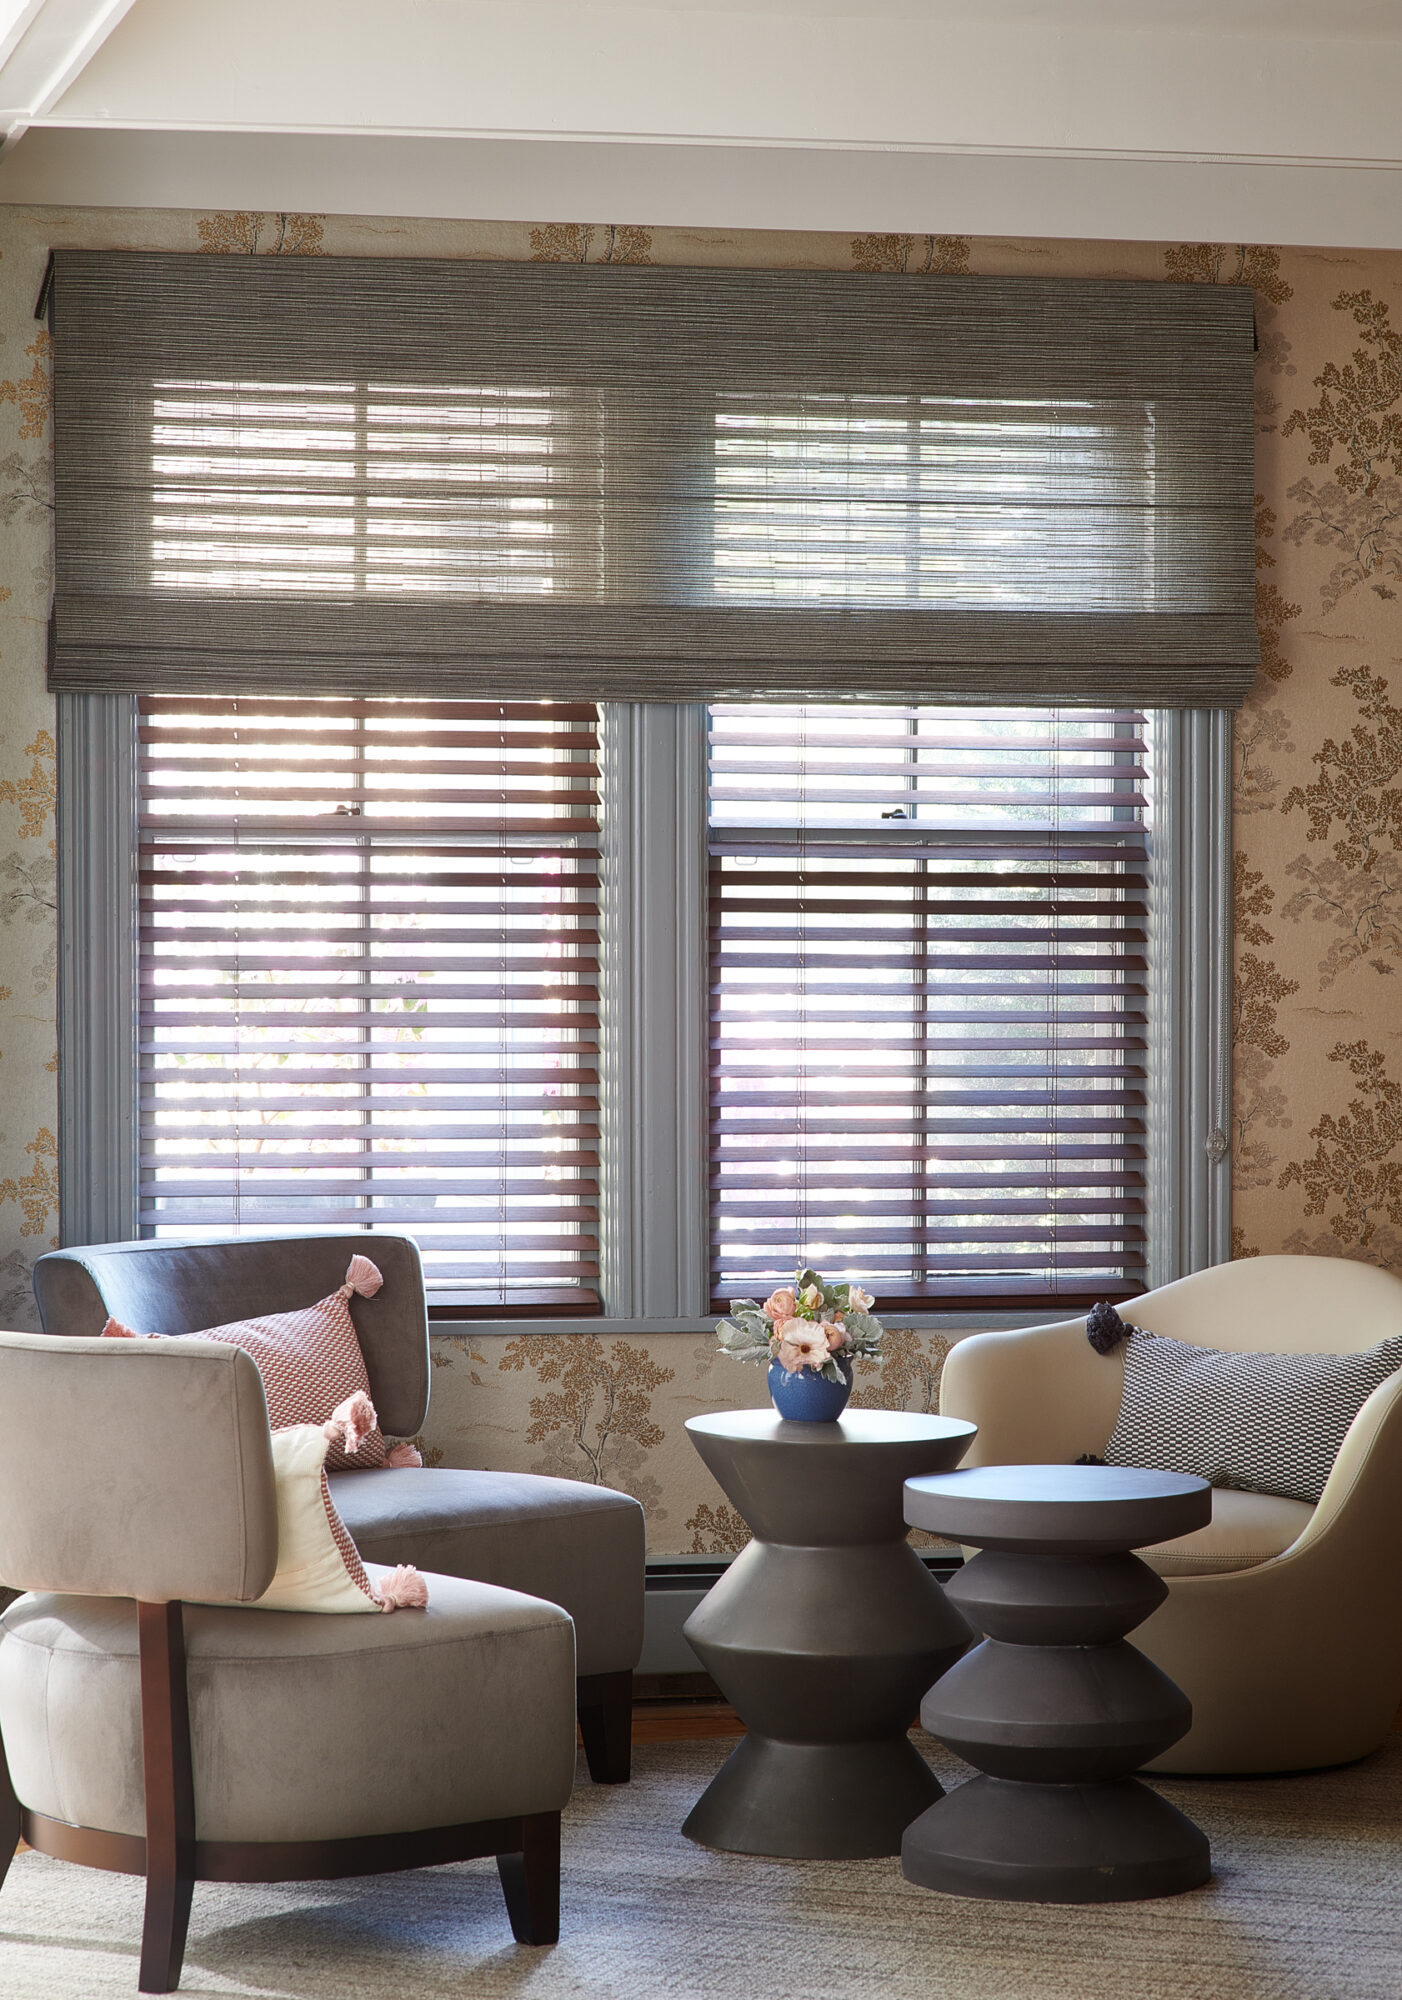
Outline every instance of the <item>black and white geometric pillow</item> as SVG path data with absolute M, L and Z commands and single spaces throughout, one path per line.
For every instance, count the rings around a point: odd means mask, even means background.
M 1125 1384 L 1120 1414 L 1104 1454 L 1108 1464 L 1176 1471 L 1200 1477 L 1215 1485 L 1317 1502 L 1348 1430 L 1369 1395 L 1402 1366 L 1402 1335 L 1352 1354 L 1286 1354 L 1213 1350 L 1135 1329 L 1124 1344 Z

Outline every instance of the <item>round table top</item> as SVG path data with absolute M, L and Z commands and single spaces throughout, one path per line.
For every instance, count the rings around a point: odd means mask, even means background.
M 784 1420 L 771 1408 L 713 1412 L 688 1419 L 685 1426 L 700 1457 L 759 1540 L 813 1547 L 852 1546 L 905 1538 L 901 1501 L 905 1482 L 917 1475 L 938 1473 L 957 1464 L 978 1430 L 972 1423 L 925 1414 L 849 1408 L 835 1423 Z
M 908 1446 L 962 1438 L 967 1442 L 977 1434 L 977 1427 L 968 1421 L 918 1413 L 850 1408 L 836 1421 L 812 1422 L 782 1419 L 771 1406 L 711 1413 L 687 1419 L 685 1428 L 694 1435 L 740 1443 L 770 1444 L 811 1449 L 842 1449 L 857 1446 Z
M 1208 1524 L 1212 1513 L 1211 1487 L 1203 1479 L 1166 1471 L 1099 1465 L 993 1465 L 909 1479 L 905 1486 L 905 1516 L 907 1523 L 967 1544 L 1003 1549 L 1086 1550 L 1130 1549 L 1176 1538 Z

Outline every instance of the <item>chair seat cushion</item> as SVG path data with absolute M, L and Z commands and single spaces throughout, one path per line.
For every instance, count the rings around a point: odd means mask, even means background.
M 318 1840 L 407 1831 L 561 1809 L 572 1788 L 575 1748 L 575 1673 L 572 1624 L 556 1605 L 480 1583 L 433 1575 L 428 1609 L 362 1618 L 191 1605 L 184 1608 L 198 1838 L 264 1841 Z M 0 1617 L 0 1724 L 15 1790 L 23 1805 L 52 1818 L 112 1832 L 141 1835 L 144 1823 L 137 1618 L 132 1600 L 35 1594 L 20 1598 Z
M 1139 1549 L 1138 1556 L 1164 1577 L 1220 1573 L 1251 1568 L 1283 1552 L 1295 1542 L 1313 1516 L 1314 1508 L 1301 1500 L 1237 1490 L 1214 1488 L 1212 1521 L 1205 1527 L 1173 1541 Z
M 524 1591 L 564 1607 L 575 1621 L 579 1674 L 631 1670 L 641 1653 L 645 1535 L 643 1510 L 630 1496 L 604 1487 L 539 1475 L 443 1468 L 333 1473 L 328 1481 L 335 1506 L 366 1563 L 412 1563 L 423 1571 L 465 1577 Z

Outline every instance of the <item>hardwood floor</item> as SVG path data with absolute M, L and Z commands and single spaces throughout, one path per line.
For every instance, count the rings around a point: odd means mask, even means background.
M 713 1738 L 741 1737 L 745 1731 L 733 1708 L 723 1701 L 711 1699 L 687 1699 L 683 1700 L 648 1700 L 634 1703 L 632 1737 L 634 1744 L 689 1741 Z
M 632 1736 L 634 1744 L 699 1740 L 709 1738 L 739 1737 L 746 1731 L 731 1705 L 717 1699 L 689 1699 L 679 1700 L 649 1699 L 634 1702 Z M 1393 1723 L 1394 1730 L 1402 1731 L 1402 1708 Z

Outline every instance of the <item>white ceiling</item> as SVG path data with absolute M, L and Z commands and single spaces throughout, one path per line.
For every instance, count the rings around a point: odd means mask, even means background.
M 963 233 L 1215 237 L 1402 248 L 1402 0 L 868 0 L 337 0 L 0 0 L 0 126 L 12 139 L 0 173 L 0 200 L 86 205 L 272 207 L 513 219 L 604 218 L 657 224 L 922 229 Z

